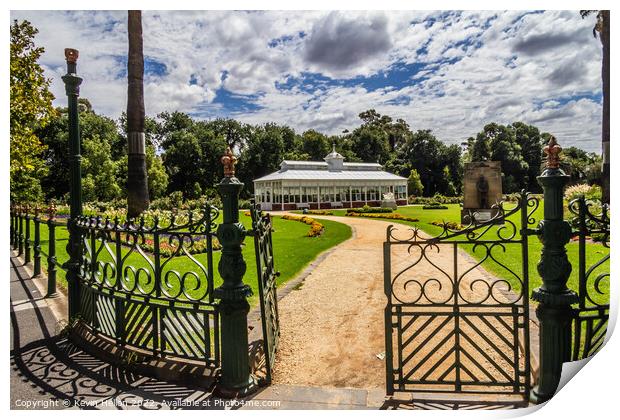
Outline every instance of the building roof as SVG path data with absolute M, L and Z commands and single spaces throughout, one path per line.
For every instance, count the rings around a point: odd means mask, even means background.
M 322 170 L 301 169 L 291 169 L 283 171 L 277 171 L 263 177 L 259 178 L 253 181 L 268 181 L 291 180 L 357 180 L 380 181 L 394 181 L 405 180 L 407 179 L 394 174 L 379 170 L 366 171 L 360 170 L 330 171 L 326 169 Z
M 280 170 L 254 180 L 255 181 L 307 180 L 331 180 L 335 181 L 339 180 L 382 181 L 402 181 L 407 179 L 391 173 L 383 171 L 381 165 L 377 163 L 373 163 L 341 162 L 344 158 L 334 150 L 326 156 L 325 162 L 315 161 L 298 161 L 286 160 L 282 161 Z

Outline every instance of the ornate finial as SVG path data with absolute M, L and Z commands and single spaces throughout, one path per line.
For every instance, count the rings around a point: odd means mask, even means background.
M 50 219 L 54 219 L 57 210 L 56 206 L 54 202 L 50 202 L 50 203 L 47 210 L 49 220 Z
M 64 50 L 66 61 L 69 63 L 76 63 L 79 56 L 79 51 L 75 49 L 69 48 L 65 48 Z
M 227 147 L 225 154 L 222 156 L 221 161 L 224 167 L 224 177 L 234 177 L 235 173 L 235 166 L 237 159 L 232 152 L 231 148 Z
M 336 153 L 335 145 L 335 141 L 332 141 L 332 153 L 336 154 L 334 153 Z
M 557 142 L 555 137 L 551 135 L 548 145 L 544 147 L 544 152 L 547 156 L 546 168 L 555 169 L 559 168 L 560 159 L 559 154 L 562 150 L 562 149 Z

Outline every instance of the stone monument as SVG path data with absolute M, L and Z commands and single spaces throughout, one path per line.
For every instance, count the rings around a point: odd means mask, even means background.
M 479 223 L 484 222 L 494 217 L 497 213 L 497 209 L 492 209 L 492 205 L 502 200 L 502 192 L 501 161 L 466 162 L 463 183 L 463 208 L 461 214 L 461 223 L 468 224 L 472 221 L 469 214 L 473 214 L 475 221 Z

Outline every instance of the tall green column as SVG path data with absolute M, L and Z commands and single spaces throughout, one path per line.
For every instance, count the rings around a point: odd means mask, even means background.
M 536 266 L 544 284 L 532 292 L 532 299 L 539 303 L 536 313 L 540 323 L 539 336 L 540 353 L 539 357 L 540 363 L 538 382 L 530 395 L 530 400 L 535 403 L 541 403 L 550 399 L 556 391 L 559 384 L 563 363 L 570 360 L 572 315 L 571 304 L 578 302 L 577 294 L 566 286 L 572 268 L 566 253 L 566 246 L 571 236 L 571 225 L 564 220 L 563 197 L 564 189 L 570 178 L 559 168 L 559 155 L 561 148 L 553 136 L 544 150 L 547 155 L 546 168 L 537 179 L 544 192 L 544 218 L 539 224 L 539 238 L 543 245 L 540 260 Z
M 229 147 L 222 159 L 224 167 L 224 177 L 218 185 L 218 189 L 222 200 L 223 222 L 218 226 L 217 236 L 222 246 L 221 258 L 217 268 L 223 280 L 223 284 L 214 290 L 214 296 L 220 300 L 219 307 L 221 327 L 221 378 L 217 388 L 218 395 L 228 398 L 241 397 L 251 394 L 257 390 L 257 383 L 250 370 L 248 342 L 248 329 L 247 316 L 250 308 L 247 298 L 253 294 L 249 286 L 243 283 L 243 277 L 246 271 L 246 264 L 243 258 L 241 245 L 246 234 L 245 228 L 239 221 L 238 197 L 243 185 L 234 175 L 234 167 L 236 160 Z
M 67 74 L 62 77 L 66 90 L 68 101 L 69 142 L 70 176 L 70 218 L 67 225 L 69 232 L 69 240 L 67 246 L 67 251 L 69 255 L 69 260 L 66 264 L 68 289 L 68 305 L 69 319 L 74 319 L 79 310 L 79 267 L 81 259 L 81 237 L 80 232 L 76 227 L 76 218 L 82 214 L 81 185 L 81 159 L 78 103 L 79 89 L 82 79 L 76 75 L 78 50 L 67 48 L 65 54 L 67 65 Z

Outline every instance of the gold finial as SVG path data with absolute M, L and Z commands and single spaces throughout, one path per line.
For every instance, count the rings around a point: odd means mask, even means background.
M 54 202 L 50 202 L 50 203 L 47 210 L 49 220 L 50 219 L 54 219 L 57 210 L 56 206 Z
M 235 173 L 235 166 L 237 159 L 232 152 L 231 148 L 227 147 L 225 154 L 222 156 L 221 161 L 224 167 L 224 177 L 234 177 Z
M 557 142 L 555 137 L 551 135 L 548 145 L 544 149 L 544 153 L 547 155 L 546 168 L 555 169 L 559 168 L 560 164 L 560 159 L 559 155 L 562 150 L 561 146 Z
M 75 49 L 69 48 L 65 48 L 64 50 L 66 61 L 69 63 L 76 63 L 79 56 L 79 51 Z

